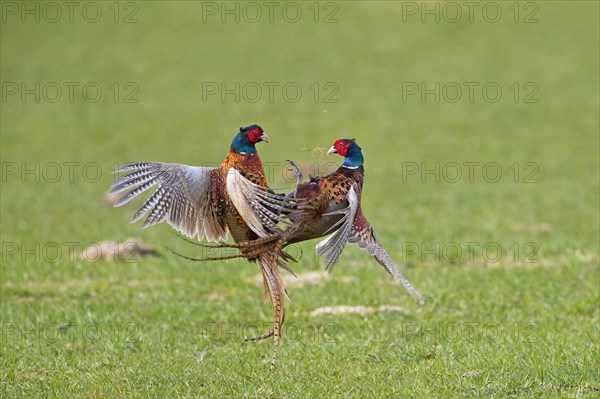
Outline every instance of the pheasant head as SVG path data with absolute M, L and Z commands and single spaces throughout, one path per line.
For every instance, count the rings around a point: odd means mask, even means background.
M 328 154 L 336 153 L 340 155 L 345 157 L 344 161 L 342 165 L 347 168 L 354 169 L 358 168 L 363 166 L 364 160 L 361 149 L 356 142 L 355 139 L 339 139 L 334 142 L 333 146 L 329 149 Z
M 234 138 L 231 145 L 231 150 L 237 153 L 242 154 L 256 154 L 255 144 L 262 141 L 268 142 L 270 138 L 266 135 L 261 127 L 257 125 L 249 125 L 251 126 L 241 127 L 239 132 Z

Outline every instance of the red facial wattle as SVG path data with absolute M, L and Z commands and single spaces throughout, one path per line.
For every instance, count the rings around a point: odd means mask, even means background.
M 334 147 L 338 154 L 345 157 L 347 155 L 348 147 L 348 143 L 343 140 L 339 140 L 334 143 Z
M 260 140 L 263 133 L 260 128 L 254 128 L 250 130 L 247 135 L 250 142 L 251 141 L 252 143 L 256 143 Z

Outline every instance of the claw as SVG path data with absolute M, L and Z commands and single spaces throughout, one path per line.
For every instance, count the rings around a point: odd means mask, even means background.
M 303 174 L 301 169 L 298 164 L 291 160 L 287 160 L 290 164 L 290 165 L 294 167 L 294 174 L 296 178 L 297 182 L 295 183 L 298 184 L 302 181 L 303 177 Z

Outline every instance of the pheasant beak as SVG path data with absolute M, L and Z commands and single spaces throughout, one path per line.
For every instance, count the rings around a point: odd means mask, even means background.
M 259 138 L 261 140 L 267 143 L 269 142 L 269 136 L 267 134 L 263 133 Z
M 328 155 L 336 153 L 338 153 L 338 152 L 334 147 L 333 145 L 328 151 L 327 155 L 328 153 Z

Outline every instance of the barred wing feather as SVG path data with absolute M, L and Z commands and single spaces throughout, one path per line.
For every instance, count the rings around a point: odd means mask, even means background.
M 135 222 L 149 213 L 143 225 L 144 228 L 166 221 L 177 230 L 192 238 L 197 235 L 200 241 L 205 236 L 208 241 L 219 241 L 227 238 L 227 231 L 225 223 L 217 214 L 212 202 L 212 171 L 217 168 L 211 167 L 196 167 L 175 163 L 141 162 L 128 164 L 115 170 L 113 173 L 130 172 L 119 177 L 112 186 L 111 193 L 127 192 L 113 205 L 118 208 L 152 187 L 157 185 L 157 190 L 139 209 L 133 216 L 131 222 Z
M 361 212 L 354 221 L 348 241 L 350 243 L 359 245 L 358 247 L 365 250 L 376 259 L 378 263 L 384 267 L 393 278 L 395 282 L 402 284 L 405 288 L 418 303 L 422 304 L 425 302 L 423 297 L 412 285 L 400 271 L 398 267 L 394 262 L 385 249 L 381 245 L 376 237 L 373 229 L 367 220 Z
M 359 206 L 359 201 L 355 184 L 349 189 L 347 198 L 348 206 L 339 210 L 323 214 L 323 216 L 342 215 L 342 218 L 329 228 L 328 232 L 334 232 L 329 236 L 316 245 L 317 256 L 323 257 L 327 264 L 328 272 L 331 273 L 334 265 L 338 260 L 350 236 L 351 229 Z
M 341 255 L 346 243 L 357 244 L 359 248 L 364 249 L 377 260 L 377 262 L 383 266 L 393 278 L 395 282 L 402 284 L 405 288 L 420 304 L 424 304 L 424 298 L 411 284 L 401 272 L 398 267 L 378 241 L 372 228 L 360 209 L 358 194 L 360 188 L 355 185 L 353 185 L 348 192 L 347 200 L 348 206 L 336 211 L 324 214 L 323 216 L 339 214 L 343 215 L 341 219 L 328 230 L 333 233 L 316 245 L 317 254 L 325 260 L 330 273 Z
M 226 186 L 227 192 L 237 211 L 252 230 L 260 237 L 265 237 L 273 233 L 282 233 L 281 229 L 276 225 L 280 222 L 289 223 L 289 221 L 280 215 L 281 211 L 290 211 L 288 199 L 283 196 L 270 193 L 267 188 L 256 184 L 247 179 L 236 168 L 231 168 L 228 173 L 227 177 Z

